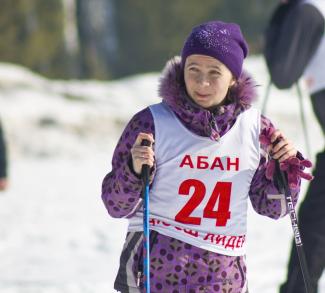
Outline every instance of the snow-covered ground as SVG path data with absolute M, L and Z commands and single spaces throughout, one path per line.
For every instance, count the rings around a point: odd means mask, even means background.
M 113 219 L 108 216 L 100 198 L 101 180 L 110 169 L 111 156 L 118 138 L 125 124 L 133 114 L 147 105 L 158 101 L 156 88 L 159 74 L 146 74 L 112 82 L 84 81 L 50 81 L 23 68 L 9 64 L 0 64 L 0 114 L 6 133 L 10 155 L 10 188 L 0 195 L 0 293 L 91 293 L 114 292 L 113 285 L 127 224 L 125 220 Z M 248 263 L 250 293 L 274 293 L 285 277 L 286 265 L 292 232 L 289 217 L 276 222 L 259 216 L 250 207 L 248 233 Z M 298 100 L 294 90 L 280 92 L 272 88 L 267 114 L 305 153 L 305 147 L 299 115 Z M 323 139 L 307 98 L 304 102 L 313 157 L 323 144 Z M 264 64 L 260 57 L 251 57 L 245 65 L 261 85 L 258 89 L 260 94 L 259 107 L 263 97 L 268 79 Z M 320 293 L 325 293 L 325 275 L 323 275 Z

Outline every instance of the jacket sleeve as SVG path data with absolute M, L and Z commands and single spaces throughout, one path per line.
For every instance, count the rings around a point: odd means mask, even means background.
M 265 54 L 272 81 L 278 88 L 282 89 L 291 87 L 302 75 L 305 69 L 318 47 L 324 32 L 324 18 L 317 8 L 309 4 L 300 4 L 290 7 L 289 11 L 283 17 L 283 21 L 275 19 L 270 25 L 266 34 L 266 41 Z M 274 29 L 274 37 L 268 40 L 268 34 L 272 35 L 272 29 Z
M 261 115 L 260 149 L 261 156 L 259 165 L 252 180 L 249 194 L 252 205 L 255 211 L 260 214 L 275 219 L 282 217 L 288 213 L 285 200 L 284 194 L 281 193 L 275 183 L 274 179 L 275 161 L 271 158 L 269 156 L 267 152 L 267 147 L 270 142 L 270 138 L 272 133 L 275 129 L 272 123 L 265 117 Z M 287 160 L 281 164 L 281 169 L 286 172 L 289 180 L 288 181 L 294 205 L 297 203 L 300 190 L 301 178 L 311 179 L 309 174 L 303 173 L 303 168 L 312 166 L 310 162 L 304 159 L 300 153 L 298 153 L 297 157 L 292 160 Z
M 0 178 L 6 178 L 7 176 L 7 156 L 6 145 L 3 130 L 1 123 L 0 124 Z
M 150 109 L 146 108 L 135 115 L 130 121 L 123 132 L 115 149 L 112 160 L 112 170 L 104 177 L 102 184 L 102 192 L 101 197 L 109 214 L 113 217 L 118 218 L 126 217 L 127 218 L 131 217 L 140 205 L 142 201 L 141 197 L 142 187 L 142 181 L 140 177 L 133 172 L 132 165 L 132 160 L 130 151 L 137 137 L 140 132 L 151 133 L 154 135 L 154 124 Z M 151 181 L 154 175 L 155 165 L 151 172 Z

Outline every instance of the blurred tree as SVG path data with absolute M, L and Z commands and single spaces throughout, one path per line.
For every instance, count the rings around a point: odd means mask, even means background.
M 120 77 L 141 72 L 161 70 L 168 58 L 179 54 L 185 39 L 192 27 L 198 23 L 214 19 L 237 22 L 241 25 L 244 34 L 249 42 L 252 54 L 258 52 L 261 48 L 261 38 L 268 16 L 276 4 L 275 0 L 206 0 L 202 1 L 194 0 L 45 0 L 1 0 L 0 21 L 1 40 L 0 45 L 0 61 L 14 62 L 22 64 L 49 77 L 74 77 L 103 79 Z
M 81 75 L 84 77 L 103 78 L 107 78 L 111 76 L 111 71 L 115 64 L 115 58 L 117 46 L 116 42 L 114 16 L 114 7 L 111 0 L 77 0 L 77 7 L 76 11 L 80 51 L 80 55 Z
M 229 0 L 227 1 L 223 1 L 223 4 L 220 10 L 215 10 L 215 18 L 230 22 L 236 22 L 240 25 L 245 37 L 249 44 L 250 48 L 250 53 L 260 53 L 262 49 L 263 35 L 266 26 L 271 13 L 279 1 L 269 0 L 247 0 L 243 1 L 233 0 Z
M 63 11 L 61 1 L 53 0 L 2 0 L 0 14 L 0 33 L 1 37 L 0 48 L 0 60 L 3 61 L 20 63 L 34 70 L 42 73 L 48 76 L 60 76 L 64 75 L 64 63 L 65 52 L 63 34 Z
M 115 0 L 116 10 L 116 24 L 118 40 L 118 66 L 115 70 L 117 76 L 150 70 L 156 70 L 161 68 L 168 57 L 178 54 L 182 46 L 182 42 L 192 26 L 210 17 L 210 11 L 218 8 L 221 1 L 211 0 L 205 0 L 204 5 L 200 4 L 196 1 L 180 0 L 176 1 L 156 0 L 155 1 L 145 0 L 134 1 L 130 0 Z
M 203 1 L 191 0 L 165 1 L 167 0 L 115 0 L 116 18 L 116 25 L 118 41 L 118 49 L 117 62 L 118 66 L 114 70 L 116 76 L 122 76 L 139 72 L 158 70 L 163 66 L 167 58 L 180 53 L 184 41 L 193 26 L 201 22 L 217 19 L 236 22 L 240 24 L 251 46 L 251 52 L 257 52 L 261 47 L 261 37 L 268 14 L 276 3 L 269 0 L 247 0 L 243 1 L 233 0 L 207 0 Z

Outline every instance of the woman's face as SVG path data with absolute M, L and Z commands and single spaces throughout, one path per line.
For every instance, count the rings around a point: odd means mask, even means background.
M 230 70 L 222 63 L 218 60 L 212 57 L 204 55 L 189 55 L 186 59 L 184 70 L 184 76 L 187 92 L 194 102 L 205 109 L 209 109 L 222 104 L 226 97 L 229 87 L 233 85 L 235 81 Z

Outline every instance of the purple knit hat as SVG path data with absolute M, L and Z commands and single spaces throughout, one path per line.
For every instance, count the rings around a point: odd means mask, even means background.
M 186 59 L 189 55 L 196 54 L 211 56 L 217 59 L 225 65 L 233 74 L 238 79 L 242 70 L 243 59 L 247 56 L 248 50 L 248 46 L 242 34 L 239 26 L 234 23 L 227 23 L 219 21 L 211 21 L 194 27 L 191 33 L 186 40 L 181 54 L 182 60 L 182 68 L 184 68 Z

